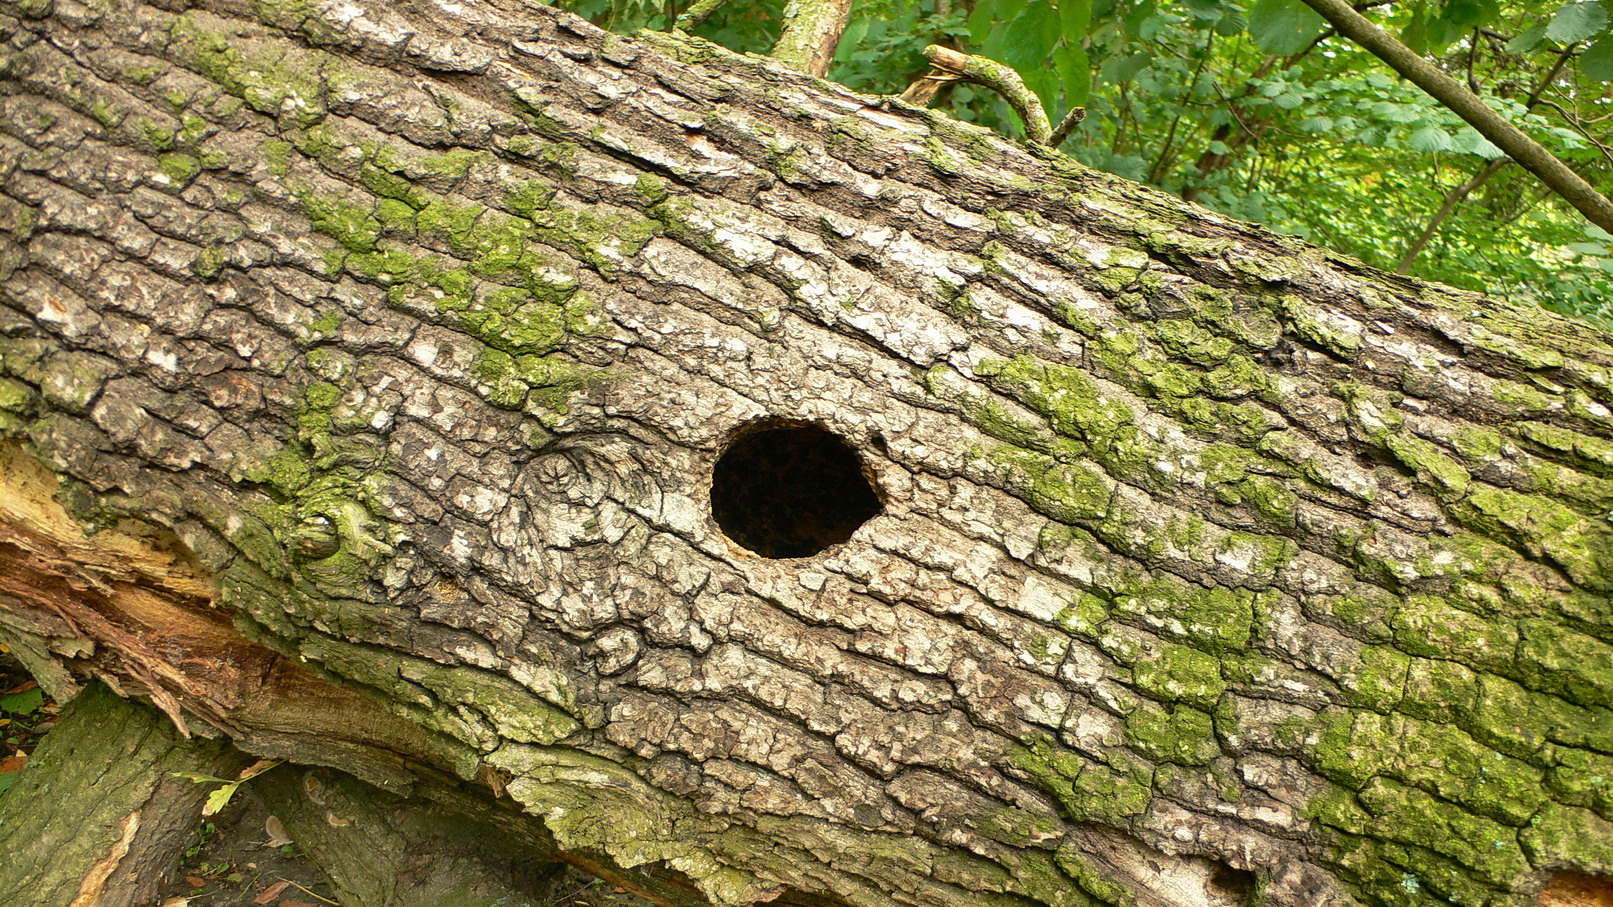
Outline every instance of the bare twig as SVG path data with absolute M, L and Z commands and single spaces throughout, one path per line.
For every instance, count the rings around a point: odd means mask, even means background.
M 1559 49 L 1546 44 L 1536 49 L 1542 52 L 1554 53 L 1563 56 L 1572 56 L 1578 53 L 1579 44 L 1568 45 Z M 1511 36 L 1488 28 L 1480 28 L 1479 31 L 1486 37 L 1503 45 L 1513 40 L 1515 36 Z
M 1545 91 L 1549 89 L 1571 58 L 1573 50 L 1578 47 L 1578 41 L 1568 45 L 1546 74 L 1539 81 L 1526 100 L 1526 109 L 1532 109 L 1541 99 Z
M 1237 126 L 1236 135 L 1232 123 L 1221 124 L 1212 132 L 1211 140 L 1225 143 L 1230 150 L 1223 153 L 1217 153 L 1206 148 L 1194 164 L 1198 172 L 1193 181 L 1184 185 L 1182 196 L 1186 201 L 1197 201 L 1204 191 L 1204 183 L 1208 176 L 1235 160 L 1245 146 L 1258 142 L 1262 133 L 1248 123 L 1238 109 L 1237 102 L 1253 94 L 1259 84 L 1279 62 L 1285 72 L 1338 33 L 1331 28 L 1324 31 L 1304 49 L 1285 58 L 1277 55 L 1268 55 L 1257 69 L 1245 78 L 1242 90 L 1234 97 L 1227 95 L 1217 80 L 1211 82 L 1221 102 L 1225 104 Z M 1255 125 L 1264 130 L 1265 123 L 1257 119 Z
M 1175 142 L 1180 124 L 1186 112 L 1185 106 L 1173 118 L 1160 152 L 1153 165 L 1148 171 L 1146 182 L 1157 184 L 1170 163 L 1174 163 Z M 1197 64 L 1191 74 L 1189 84 L 1196 85 L 1210 58 L 1215 36 L 1215 30 L 1208 30 L 1204 48 Z
M 1451 191 L 1444 200 L 1441 207 L 1402 258 L 1397 267 L 1397 273 L 1407 274 L 1415 260 L 1426 247 L 1446 219 L 1450 217 L 1463 200 L 1497 173 L 1511 159 L 1501 158 L 1490 162 L 1469 180 Z M 1568 52 L 1558 56 L 1551 67 L 1541 78 L 1526 99 L 1525 109 L 1530 110 L 1542 103 L 1550 103 L 1544 101 L 1543 95 L 1566 66 L 1572 57 Z M 1572 121 L 1565 112 L 1558 108 L 1566 120 Z M 1571 44 L 1567 49 L 1572 50 L 1576 45 Z
M 299 889 L 306 894 L 334 907 L 341 907 L 340 902 L 334 901 L 324 897 L 316 893 L 298 882 L 280 877 L 280 881 L 287 881 L 290 885 Z
M 1450 216 L 1461 201 L 1501 169 L 1511 159 L 1505 158 L 1498 158 L 1489 162 L 1476 174 L 1466 182 L 1447 195 L 1440 209 L 1405 254 L 1396 269 L 1396 273 L 1407 274 L 1413 262 L 1428 244 L 1446 218 Z
M 1583 126 L 1578 117 L 1554 101 L 1543 99 L 1538 103 L 1557 111 L 1565 123 L 1580 133 L 1582 137 L 1598 150 L 1609 163 L 1613 165 L 1613 155 L 1608 146 L 1597 139 Z

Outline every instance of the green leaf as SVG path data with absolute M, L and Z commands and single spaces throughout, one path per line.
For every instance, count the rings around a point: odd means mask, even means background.
M 1189 91 L 1189 96 L 1193 101 L 1214 103 L 1220 97 L 1218 93 L 1218 84 L 1213 73 L 1201 72 L 1195 79 Z
M 1412 150 L 1424 152 L 1441 152 L 1451 150 L 1454 146 L 1452 139 L 1443 129 L 1437 126 L 1428 125 L 1414 131 L 1409 138 L 1408 145 Z
M 1560 7 L 1545 30 L 1545 37 L 1564 43 L 1573 43 L 1586 40 L 1600 32 L 1608 24 L 1609 16 L 1598 0 L 1575 0 Z
M 1152 54 L 1146 51 L 1140 51 L 1124 57 L 1111 58 L 1102 68 L 1102 74 L 1105 81 L 1113 83 L 1125 82 L 1135 77 L 1152 63 Z
M 1545 38 L 1546 27 L 1542 25 L 1526 29 L 1507 42 L 1506 49 L 1514 53 L 1527 53 L 1539 47 Z
M 1066 41 L 1055 53 L 1055 62 L 1068 106 L 1085 106 L 1089 96 L 1091 87 L 1091 68 L 1087 52 L 1079 44 Z
M 1430 17 L 1427 23 L 1427 53 L 1442 53 L 1448 46 L 1464 36 L 1470 29 L 1452 22 L 1442 16 Z
M 1061 33 L 1058 11 L 1046 3 L 1035 3 L 1001 30 L 1002 40 L 997 40 L 998 31 L 993 33 L 993 40 L 983 49 L 983 53 L 1016 69 L 1023 77 L 1047 63 L 1048 57 Z
M 1578 60 L 1580 72 L 1588 78 L 1599 81 L 1613 81 L 1613 35 L 1604 34 L 1581 55 Z
M 1062 33 L 1066 42 L 1078 43 L 1086 36 L 1090 22 L 1091 8 L 1091 0 L 1060 0 L 1058 7 Z
M 202 813 L 205 817 L 215 815 L 226 807 L 240 785 L 240 782 L 232 782 L 216 789 L 209 794 L 203 807 Z
M 1431 11 L 1428 2 L 1416 2 L 1411 20 L 1402 33 L 1402 40 L 1417 53 L 1437 55 L 1479 25 L 1494 19 L 1499 13 L 1498 0 L 1447 0 Z
M 1403 43 L 1415 53 L 1421 55 L 1428 53 L 1429 49 L 1428 20 L 1426 13 L 1426 4 L 1419 3 L 1414 6 L 1412 16 L 1407 26 L 1403 29 L 1400 37 Z
M 1025 0 L 981 0 L 975 6 L 968 20 L 971 42 L 978 47 L 984 47 L 996 31 L 1018 16 L 1025 6 Z
M 1124 25 L 1126 32 L 1132 36 L 1136 36 L 1143 22 L 1155 15 L 1157 6 L 1154 0 L 1142 0 L 1134 4 L 1131 9 L 1125 14 Z
M 1041 66 L 1029 68 L 1022 73 L 1022 78 L 1028 88 L 1036 94 L 1042 105 L 1044 112 L 1055 110 L 1060 88 L 1058 76 L 1052 68 Z
M 851 20 L 842 35 L 841 41 L 837 47 L 836 62 L 845 62 L 850 60 L 852 56 L 861 46 L 869 31 L 871 24 L 871 20 L 864 17 L 858 17 Z
M 1129 179 L 1140 181 L 1146 177 L 1149 165 L 1147 161 L 1132 155 L 1111 155 L 1098 161 L 1097 165 L 1102 169 Z
M 1260 49 L 1270 54 L 1289 55 L 1304 50 L 1321 32 L 1324 22 L 1317 14 L 1298 0 L 1259 0 L 1249 12 L 1249 32 Z
M 1368 112 L 1375 116 L 1392 123 L 1411 123 L 1423 119 L 1423 112 L 1415 106 L 1385 101 L 1372 104 L 1368 108 Z
M 29 690 L 0 697 L 0 711 L 16 715 L 29 715 L 35 712 L 43 705 L 44 695 L 41 689 L 36 687 Z
M 1421 124 L 1427 113 L 1427 109 L 1414 104 L 1391 104 L 1386 106 L 1393 108 L 1387 118 L 1398 123 Z
M 1465 127 L 1456 133 L 1453 139 L 1454 148 L 1459 151 L 1472 154 L 1486 160 L 1494 160 L 1506 156 L 1505 152 L 1497 147 L 1471 127 Z
M 1559 127 L 1547 128 L 1546 133 L 1555 137 L 1561 142 L 1565 148 L 1574 149 L 1585 147 L 1585 141 L 1580 134 L 1570 129 Z
M 1247 20 L 1241 11 L 1233 10 L 1226 12 L 1215 25 L 1215 31 L 1218 36 L 1225 37 L 1232 37 L 1244 32 L 1247 27 Z
M 1498 20 L 1501 14 L 1499 0 L 1447 0 L 1439 17 L 1457 29 L 1466 30 L 1490 24 Z

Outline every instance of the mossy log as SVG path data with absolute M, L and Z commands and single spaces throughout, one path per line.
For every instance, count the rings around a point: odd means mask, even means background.
M 46 907 L 143 907 L 155 903 L 159 885 L 194 838 L 201 819 L 204 798 L 214 789 L 179 776 L 184 773 L 230 778 L 250 760 L 223 739 L 187 739 L 157 710 L 122 699 L 102 684 L 92 683 L 64 709 L 57 726 L 40 745 L 17 784 L 0 803 L 0 904 Z
M 611 37 L 570 16 L 515 0 L 150 2 L 0 1 L 0 435 L 12 440 L 0 476 L 0 631 L 53 689 L 104 675 L 189 726 L 205 722 L 250 753 L 339 768 L 404 797 L 458 788 L 519 809 L 557 858 L 615 875 L 666 903 L 918 905 L 1530 904 L 1554 875 L 1613 875 L 1613 338 L 1557 317 L 1386 274 L 932 113 L 870 98 L 681 36 Z

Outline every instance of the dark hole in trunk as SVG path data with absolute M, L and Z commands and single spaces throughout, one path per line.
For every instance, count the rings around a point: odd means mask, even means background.
M 864 473 L 859 455 L 846 441 L 826 430 L 812 425 L 777 425 L 741 434 L 719 459 L 714 470 L 711 497 L 714 517 L 725 535 L 749 550 L 767 558 L 799 558 L 813 555 L 848 539 L 865 522 L 882 511 L 880 501 Z
M 1208 887 L 1210 891 L 1225 896 L 1228 902 L 1242 904 L 1251 903 L 1257 887 L 1257 879 L 1253 873 L 1219 863 L 1210 879 Z

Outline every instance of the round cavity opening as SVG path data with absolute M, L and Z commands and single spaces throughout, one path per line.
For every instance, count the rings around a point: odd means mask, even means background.
M 711 498 L 714 518 L 726 536 L 747 549 L 766 558 L 796 558 L 810 556 L 849 539 L 858 527 L 882 511 L 879 499 L 864 473 L 858 453 L 840 437 L 818 426 L 785 424 L 761 428 L 741 434 L 722 455 L 714 468 Z

